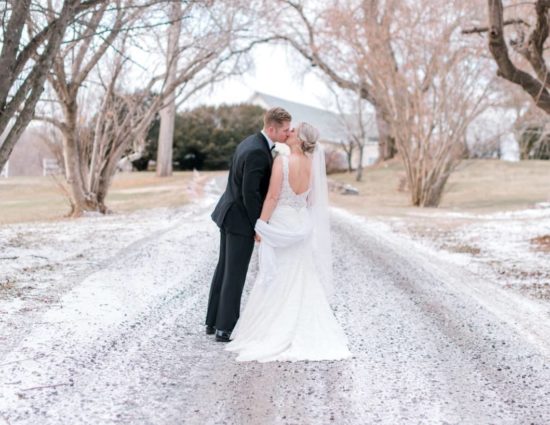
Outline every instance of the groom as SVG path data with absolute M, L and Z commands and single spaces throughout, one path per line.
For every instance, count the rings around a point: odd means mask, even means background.
M 271 152 L 275 142 L 285 143 L 290 133 L 291 115 L 282 108 L 276 107 L 267 111 L 264 116 L 264 126 L 261 132 L 248 137 L 238 145 L 231 161 L 227 186 L 211 217 L 220 229 L 220 247 L 219 260 L 211 284 L 206 320 L 206 334 L 216 334 L 216 341 L 228 342 L 232 331 L 239 317 L 241 297 L 249 263 L 253 249 L 255 233 L 254 228 L 256 221 L 259 217 L 268 189 L 273 159 Z

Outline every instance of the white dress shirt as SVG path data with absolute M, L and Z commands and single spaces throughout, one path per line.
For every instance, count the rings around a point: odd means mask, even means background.
M 263 130 L 261 132 L 264 136 L 268 142 L 269 148 L 270 150 L 273 149 L 274 145 L 274 143 Z

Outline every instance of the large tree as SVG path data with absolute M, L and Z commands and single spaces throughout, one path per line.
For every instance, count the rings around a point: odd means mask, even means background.
M 172 21 L 162 42 L 165 46 L 165 82 L 159 94 L 164 98 L 160 112 L 160 121 L 156 173 L 161 177 L 172 175 L 174 129 L 177 107 L 181 105 L 190 97 L 207 85 L 212 85 L 231 75 L 240 74 L 249 67 L 245 55 L 255 45 L 266 41 L 262 38 L 252 34 L 250 30 L 253 24 L 257 12 L 251 4 L 245 0 L 230 0 L 214 2 L 206 0 L 184 3 L 184 8 L 179 2 L 171 3 L 168 8 L 169 17 Z M 181 69 L 188 69 L 190 65 L 202 75 L 200 84 L 195 83 L 200 78 L 194 78 L 191 85 L 188 80 L 182 77 Z M 203 69 L 209 69 L 206 75 Z M 175 85 L 177 90 L 171 89 Z M 195 64 L 197 58 L 201 59 Z
M 468 125 L 483 109 L 487 90 L 486 77 L 483 65 L 478 59 L 480 51 L 479 46 L 462 38 L 460 25 L 478 12 L 473 2 L 424 0 L 409 2 L 393 0 L 343 0 L 332 3 L 278 0 L 284 7 L 279 16 L 287 25 L 272 36 L 288 43 L 339 87 L 357 93 L 375 108 L 381 142 L 381 159 L 387 158 L 395 145 L 405 167 L 412 204 L 418 206 L 438 206 L 449 175 L 462 157 Z
M 0 170 L 3 168 L 20 136 L 33 117 L 36 105 L 44 89 L 44 83 L 56 55 L 63 40 L 66 29 L 82 13 L 98 4 L 107 2 L 103 0 L 64 0 L 57 9 L 50 1 L 46 5 L 30 0 L 3 1 L 4 6 L 0 12 L 2 23 L 0 63 L 0 132 L 4 136 L 0 143 Z
M 395 61 L 390 32 L 395 22 L 394 10 L 399 2 L 395 0 L 382 1 L 374 0 L 347 0 L 332 3 L 318 2 L 314 3 L 297 0 L 278 0 L 281 10 L 277 16 L 275 24 L 265 26 L 273 39 L 284 41 L 291 46 L 316 69 L 331 82 L 344 89 L 354 92 L 374 107 L 379 136 L 379 160 L 383 161 L 392 158 L 396 153 L 395 137 L 392 133 L 389 121 L 389 113 L 385 104 L 378 96 L 373 76 L 378 70 L 370 68 L 369 56 L 377 56 L 380 60 L 391 63 Z
M 505 3 L 501 0 L 488 0 L 486 9 L 488 25 L 483 21 L 469 26 L 461 32 L 465 34 L 488 34 L 488 46 L 493 60 L 497 67 L 497 75 L 503 79 L 500 89 L 504 99 L 501 105 L 509 111 L 515 110 L 516 116 L 513 126 L 520 146 L 520 159 L 546 158 L 548 154 L 548 120 L 550 113 L 550 82 L 546 52 L 548 45 L 550 0 L 538 0 L 531 2 L 512 0 Z
M 135 24 L 146 5 L 139 5 L 131 0 L 118 0 L 112 4 L 104 3 L 92 8 L 85 14 L 70 29 L 69 34 L 71 38 L 58 52 L 55 57 L 52 71 L 48 78 L 58 100 L 61 112 L 60 116 L 42 116 L 36 117 L 55 125 L 63 135 L 64 166 L 72 205 L 71 215 L 77 216 L 88 210 L 102 210 L 96 191 L 92 191 L 90 185 L 96 185 L 91 181 L 88 149 L 93 135 L 86 134 L 87 126 L 83 125 L 84 117 L 80 99 L 89 77 L 103 57 L 123 32 L 125 36 L 129 33 L 127 28 Z M 108 104 L 115 82 L 106 83 L 107 90 L 102 105 Z M 120 73 L 120 64 L 115 66 L 115 71 L 110 73 L 115 80 Z M 95 116 L 88 108 L 87 113 Z
M 118 161 L 128 148 L 143 139 L 157 114 L 175 99 L 180 104 L 205 87 L 228 76 L 243 71 L 239 61 L 251 47 L 251 43 L 239 44 L 238 32 L 243 24 L 236 16 L 237 12 L 232 2 L 221 2 L 214 6 L 208 1 L 189 2 L 176 19 L 182 22 L 178 47 L 168 55 L 178 66 L 167 73 L 165 68 L 157 70 L 153 59 L 162 56 L 149 46 L 163 44 L 157 35 L 165 31 L 145 31 L 163 24 L 172 25 L 174 20 L 162 13 L 166 6 L 154 1 L 118 0 L 115 4 L 97 6 L 79 20 L 71 29 L 73 41 L 68 43 L 58 53 L 49 79 L 60 105 L 58 115 L 43 115 L 38 118 L 57 126 L 63 135 L 66 177 L 69 184 L 73 216 L 78 216 L 87 211 L 107 211 L 104 201 Z M 127 46 L 139 44 L 148 62 L 140 65 Z
M 519 86 L 532 98 L 536 105 L 550 115 L 550 78 L 544 51 L 548 48 L 547 43 L 549 31 L 549 20 L 550 0 L 537 0 L 533 2 L 513 1 L 509 2 L 507 12 L 510 16 L 505 16 L 505 10 L 502 0 L 488 0 L 488 27 L 481 27 L 473 28 L 469 32 L 489 32 L 489 49 L 498 67 L 498 75 L 503 78 Z M 509 42 L 507 43 L 505 35 L 505 27 L 510 29 Z M 509 43 L 513 49 L 513 56 L 508 47 Z

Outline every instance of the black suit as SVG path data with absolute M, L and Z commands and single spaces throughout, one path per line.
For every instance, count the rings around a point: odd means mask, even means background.
M 212 218 L 220 228 L 220 256 L 211 284 L 206 321 L 206 325 L 222 330 L 232 331 L 239 316 L 241 296 L 254 244 L 254 225 L 260 214 L 267 193 L 273 161 L 268 142 L 262 134 L 258 133 L 243 140 L 237 147 L 230 166 L 227 187 L 212 214 Z

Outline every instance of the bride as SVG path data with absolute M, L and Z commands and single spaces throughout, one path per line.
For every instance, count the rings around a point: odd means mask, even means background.
M 280 154 L 275 158 L 267 196 L 255 228 L 259 249 L 259 273 L 246 305 L 232 333 L 226 349 L 238 353 L 237 361 L 261 361 L 334 360 L 348 358 L 351 354 L 347 346 L 347 338 L 334 316 L 329 303 L 333 291 L 327 184 L 323 149 L 317 142 L 320 134 L 314 127 L 306 123 L 300 123 L 292 132 L 286 143 L 290 149 L 290 154 Z

